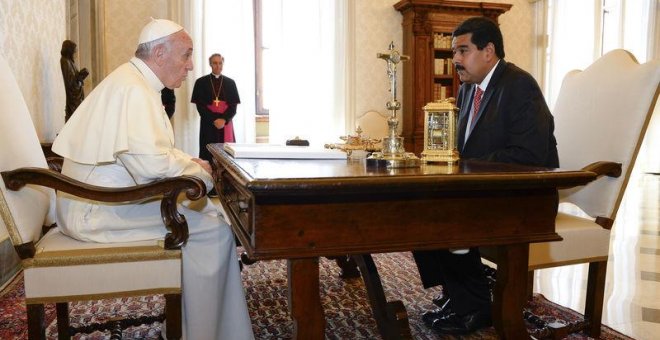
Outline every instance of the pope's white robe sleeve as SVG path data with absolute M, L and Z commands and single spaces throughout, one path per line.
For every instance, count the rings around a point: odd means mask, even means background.
M 145 184 L 159 179 L 184 175 L 188 175 L 197 177 L 203 180 L 208 191 L 213 188 L 213 181 L 212 176 L 197 163 L 193 161 L 191 156 L 177 149 L 171 149 L 171 151 L 165 154 L 151 155 L 123 153 L 118 156 L 119 160 L 123 163 L 137 184 Z

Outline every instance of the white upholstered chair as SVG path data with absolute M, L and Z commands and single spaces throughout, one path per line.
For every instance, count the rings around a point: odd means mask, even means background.
M 168 323 L 167 338 L 181 338 L 181 314 L 182 268 L 180 247 L 187 241 L 188 231 L 185 218 L 176 211 L 176 199 L 180 192 L 185 191 L 189 199 L 199 199 L 205 195 L 205 186 L 201 180 L 191 177 L 177 177 L 129 188 L 101 188 L 80 183 L 49 169 L 23 97 L 6 61 L 0 55 L 0 169 L 3 181 L 0 185 L 0 213 L 16 251 L 20 257 L 24 273 L 25 294 L 28 316 L 29 339 L 45 339 L 44 303 L 56 303 L 59 339 L 69 339 L 68 302 L 73 301 L 154 294 L 165 294 L 165 317 Z M 127 243 L 104 244 L 78 241 L 61 233 L 59 228 L 52 228 L 43 236 L 42 226 L 52 224 L 56 189 L 96 201 L 120 202 L 162 196 L 161 210 L 164 224 L 170 231 L 163 240 Z
M 556 222 L 556 229 L 564 241 L 531 244 L 530 248 L 529 265 L 530 273 L 537 269 L 589 262 L 587 294 L 584 314 L 588 333 L 597 338 L 600 332 L 607 262 L 609 252 L 610 232 L 658 96 L 660 77 L 660 61 L 656 60 L 640 65 L 630 53 L 624 50 L 614 50 L 603 56 L 583 71 L 571 71 L 564 79 L 553 113 L 561 168 L 576 169 L 591 165 L 585 168 L 606 175 L 585 186 L 560 191 L 560 202 L 574 204 L 592 218 L 585 218 L 563 211 L 561 203 Z M 598 161 L 620 163 L 620 168 L 604 163 Z
M 376 139 L 381 139 L 388 135 L 388 129 L 387 120 L 389 116 L 376 111 L 367 111 L 356 119 L 356 125 L 362 129 L 362 135 L 369 138 Z

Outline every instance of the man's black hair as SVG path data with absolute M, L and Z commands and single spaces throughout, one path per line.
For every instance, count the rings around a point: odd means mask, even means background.
M 472 17 L 459 24 L 452 34 L 452 37 L 456 37 L 465 34 L 472 33 L 471 42 L 476 45 L 479 50 L 482 50 L 489 42 L 494 44 L 496 55 L 501 59 L 503 59 L 505 55 L 502 34 L 497 23 L 486 17 Z

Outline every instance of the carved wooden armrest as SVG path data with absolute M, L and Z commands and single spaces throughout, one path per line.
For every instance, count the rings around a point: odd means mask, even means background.
M 618 178 L 622 173 L 622 164 L 613 162 L 605 161 L 597 161 L 586 166 L 581 170 L 592 172 L 596 174 L 598 179 L 602 176 L 614 177 Z
M 188 199 L 195 200 L 202 198 L 206 193 L 205 183 L 200 179 L 192 176 L 184 176 L 162 179 L 146 184 L 120 188 L 113 188 L 90 185 L 71 178 L 53 170 L 40 168 L 22 168 L 14 170 L 2 172 L 2 177 L 7 188 L 11 190 L 18 190 L 27 184 L 41 185 L 79 197 L 102 202 L 127 202 L 159 196 L 163 196 L 161 202 L 161 215 L 164 223 L 169 231 L 165 238 L 165 249 L 178 249 L 188 241 L 188 226 L 184 216 L 177 211 L 177 198 L 180 193 L 185 190 Z

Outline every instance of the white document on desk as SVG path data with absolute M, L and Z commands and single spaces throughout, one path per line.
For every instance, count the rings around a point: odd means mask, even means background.
M 275 144 L 242 144 L 228 143 L 224 145 L 224 150 L 235 158 L 249 158 L 272 159 L 346 159 L 347 155 L 344 151 L 327 149 L 311 146 L 290 146 Z

